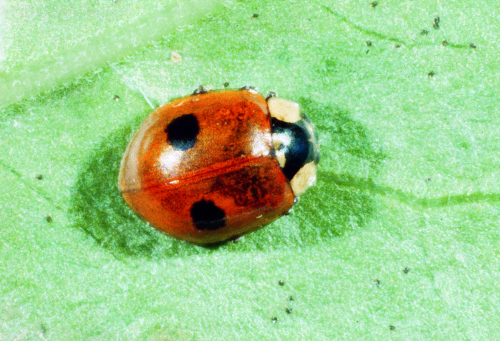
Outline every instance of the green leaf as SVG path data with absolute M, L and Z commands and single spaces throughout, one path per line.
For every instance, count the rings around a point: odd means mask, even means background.
M 500 57 L 497 5 L 486 1 L 441 3 L 430 1 L 300 1 L 111 1 L 0 1 L 0 142 L 0 219 L 0 339 L 263 340 L 396 339 L 494 339 L 498 333 L 499 304 L 500 132 L 498 105 Z M 314 123 L 320 136 L 321 161 L 316 185 L 303 195 L 291 214 L 236 241 L 209 248 L 187 244 L 161 234 L 140 219 L 123 203 L 117 187 L 118 166 L 130 137 L 155 106 L 191 92 L 201 84 L 214 88 L 252 86 L 298 102 Z

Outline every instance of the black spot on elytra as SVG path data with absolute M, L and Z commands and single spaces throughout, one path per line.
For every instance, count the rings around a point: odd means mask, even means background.
M 200 230 L 207 231 L 211 231 L 219 229 L 226 225 L 225 214 L 224 210 L 218 207 L 211 201 L 202 200 L 193 204 L 191 208 L 191 216 L 196 228 Z
M 166 128 L 165 131 L 167 135 L 167 142 L 171 144 L 175 149 L 184 151 L 189 149 L 193 147 L 197 140 L 197 136 L 199 132 L 199 126 L 198 121 L 195 115 L 191 114 L 187 114 L 176 118 L 169 123 Z
M 283 150 L 285 155 L 285 165 L 282 169 L 285 176 L 290 181 L 301 168 L 307 163 L 314 160 L 316 157 L 313 145 L 310 140 L 311 136 L 302 122 L 292 123 L 285 122 L 278 120 L 275 118 L 271 118 L 271 122 L 272 132 L 276 137 L 282 143 L 278 150 Z

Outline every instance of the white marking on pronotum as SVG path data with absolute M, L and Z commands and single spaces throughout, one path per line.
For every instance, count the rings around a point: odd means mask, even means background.
M 297 197 L 301 195 L 304 191 L 314 183 L 316 178 L 316 165 L 313 160 L 302 167 L 296 174 L 290 182 L 294 193 Z
M 294 123 L 301 120 L 301 115 L 299 106 L 297 103 L 276 97 L 270 97 L 267 101 L 268 106 L 271 116 L 281 121 L 290 123 Z

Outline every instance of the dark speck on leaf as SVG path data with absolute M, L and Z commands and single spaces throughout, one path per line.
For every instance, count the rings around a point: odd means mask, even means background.
M 433 28 L 435 29 L 439 29 L 439 27 L 440 17 L 435 17 L 433 21 Z

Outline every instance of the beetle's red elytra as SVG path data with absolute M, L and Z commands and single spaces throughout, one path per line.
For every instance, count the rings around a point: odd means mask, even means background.
M 125 201 L 137 214 L 159 230 L 175 238 L 202 245 L 214 243 L 236 238 L 271 222 L 290 210 L 298 196 L 314 183 L 319 154 L 316 135 L 312 125 L 297 104 L 271 95 L 266 98 L 252 88 L 224 91 L 208 91 L 202 87 L 192 95 L 175 100 L 157 109 L 142 124 L 130 142 L 122 159 L 119 176 L 119 188 Z

